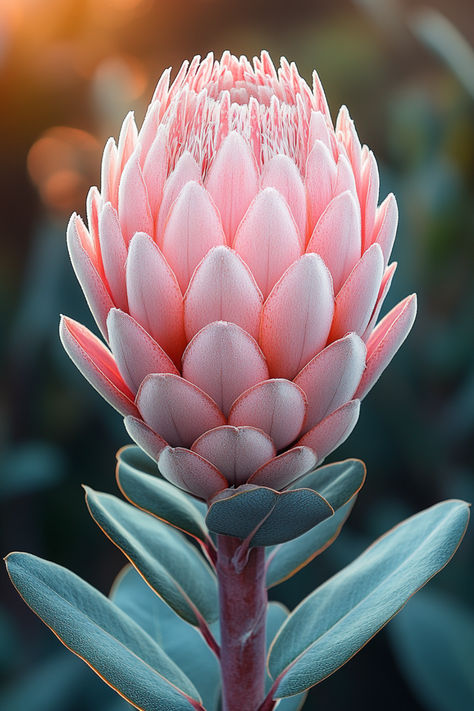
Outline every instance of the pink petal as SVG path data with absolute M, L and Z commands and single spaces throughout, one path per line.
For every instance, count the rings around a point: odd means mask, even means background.
M 143 166 L 150 150 L 150 148 L 157 135 L 159 128 L 162 105 L 160 101 L 156 100 L 152 101 L 147 110 L 146 115 L 139 133 L 138 138 L 141 148 L 140 160 L 142 166 Z
M 127 162 L 132 154 L 135 150 L 137 143 L 138 134 L 133 111 L 130 111 L 123 122 L 119 137 L 117 149 L 117 162 L 119 173 L 122 172 Z
M 133 401 L 133 395 L 121 377 L 116 364 L 110 352 L 99 339 L 94 336 L 86 327 L 67 317 L 62 317 L 60 324 L 60 335 L 61 341 L 68 355 L 82 374 L 88 381 L 104 398 L 108 402 L 123 415 L 138 415 L 137 410 Z
M 127 251 L 119 222 L 117 212 L 109 201 L 104 206 L 100 214 L 99 225 L 99 235 L 101 251 L 105 274 L 115 305 L 125 310 L 129 307 L 128 306 L 125 279 L 125 264 L 127 257 Z
M 136 232 L 142 231 L 152 236 L 154 232 L 153 220 L 148 199 L 147 191 L 139 161 L 138 153 L 134 153 L 129 159 L 124 169 L 120 180 L 119 191 L 118 212 L 123 235 L 127 245 Z
M 237 486 L 246 482 L 249 477 L 263 464 L 275 456 L 275 448 L 270 438 L 265 433 L 251 427 L 234 427 L 226 425 L 206 432 L 194 442 L 191 449 L 216 466 L 219 471 L 226 477 L 228 484 Z
M 214 321 L 227 321 L 237 324 L 254 338 L 258 338 L 260 318 L 263 299 L 252 275 L 248 268 L 236 252 L 225 246 L 219 246 L 210 250 L 194 272 L 184 298 L 184 315 L 186 336 L 189 341 L 202 327 Z
M 159 470 L 165 478 L 176 486 L 193 495 L 205 500 L 210 500 L 220 491 L 228 487 L 226 479 L 212 464 L 194 452 L 188 449 L 167 447 L 162 452 L 159 458 Z
M 298 444 L 311 447 L 316 452 L 319 463 L 329 454 L 347 439 L 354 428 L 359 416 L 360 404 L 360 400 L 353 400 L 344 404 L 310 430 L 299 440 Z
M 305 392 L 308 402 L 308 408 L 303 431 L 307 432 L 324 418 L 353 397 L 362 376 L 365 367 L 366 349 L 362 340 L 355 333 L 351 333 L 340 340 L 333 342 L 312 359 L 296 377 L 294 381 Z
M 87 218 L 89 231 L 96 261 L 96 265 L 101 276 L 104 276 L 99 236 L 99 213 L 103 204 L 101 196 L 96 186 L 90 188 L 87 197 L 86 202 Z
M 308 199 L 308 212 L 310 233 L 329 203 L 333 195 L 333 188 L 336 177 L 336 166 L 332 156 L 327 146 L 318 139 L 314 145 L 307 159 L 306 168 L 306 179 L 305 181 Z
M 131 439 L 149 456 L 157 462 L 161 452 L 167 445 L 166 441 L 154 432 L 140 418 L 132 416 L 127 416 L 124 420 L 125 428 Z
M 257 470 L 250 478 L 248 482 L 255 485 L 269 487 L 273 489 L 280 490 L 287 486 L 302 476 L 309 471 L 316 465 L 317 459 L 315 452 L 308 447 L 300 447 L 295 447 L 272 459 Z
M 136 402 L 143 419 L 152 430 L 173 446 L 179 445 L 190 446 L 194 440 L 207 430 L 225 424 L 225 419 L 214 401 L 197 387 L 179 376 L 167 374 L 152 374 L 145 379 L 141 386 L 137 396 Z
M 74 213 L 69 222 L 67 230 L 67 242 L 70 258 L 77 278 L 81 286 L 90 309 L 103 336 L 107 339 L 107 331 L 106 320 L 109 310 L 114 307 L 113 301 L 92 260 L 90 249 L 81 233 L 85 228 L 79 217 Z
M 334 307 L 333 291 L 330 273 L 321 258 L 315 254 L 305 254 L 290 267 L 274 288 L 264 305 L 260 333 L 260 344 L 267 360 L 271 377 L 284 377 L 291 380 L 325 344 L 330 329 Z
M 339 112 L 336 123 L 336 132 L 341 139 L 346 150 L 351 163 L 358 187 L 359 187 L 361 168 L 361 145 L 353 122 L 346 106 L 342 106 Z
M 163 350 L 145 330 L 129 315 L 117 309 L 111 309 L 107 321 L 111 349 L 120 371 L 124 379 L 132 391 L 136 393 L 144 378 L 151 373 L 178 373 L 173 363 Z
M 331 144 L 327 121 L 324 115 L 319 111 L 312 111 L 311 114 L 309 126 L 309 130 L 308 147 L 313 148 L 316 140 L 320 141 L 329 149 L 331 148 Z
M 213 204 L 207 191 L 196 182 L 188 182 L 182 190 L 172 208 L 164 231 L 162 251 L 175 274 L 181 289 L 184 294 L 195 268 L 202 259 L 212 247 L 225 243 L 225 237 L 217 210 Z
M 415 319 L 417 306 L 416 294 L 407 297 L 390 311 L 381 321 L 374 330 L 367 343 L 367 364 L 356 394 L 358 398 L 363 398 L 369 392 L 404 341 L 411 329 Z
M 391 192 L 377 209 L 373 234 L 374 234 L 374 241 L 381 246 L 384 256 L 385 266 L 388 263 L 394 242 L 398 224 L 398 209 L 396 199 Z
M 361 249 L 360 209 L 351 192 L 347 191 L 333 198 L 317 222 L 307 247 L 307 252 L 314 252 L 320 255 L 331 273 L 336 294 L 360 257 Z
M 393 277 L 397 267 L 397 261 L 388 266 L 386 269 L 383 276 L 376 304 L 368 325 L 361 338 L 366 342 L 375 326 L 384 302 L 390 288 Z
M 185 152 L 178 161 L 173 171 L 166 181 L 163 191 L 163 196 L 160 207 L 156 231 L 156 239 L 159 245 L 162 246 L 164 228 L 172 205 L 177 198 L 184 186 L 190 181 L 199 182 L 201 178 L 201 172 L 197 163 L 189 152 Z
M 235 324 L 221 321 L 208 324 L 195 335 L 184 352 L 182 369 L 183 377 L 198 386 L 212 397 L 226 416 L 234 400 L 243 392 L 257 383 L 268 378 L 268 371 L 265 359 L 256 342 L 249 334 Z
M 357 199 L 356 185 L 354 175 L 351 164 L 344 154 L 341 153 L 338 158 L 336 169 L 336 177 L 334 183 L 334 194 L 335 196 L 349 190 L 355 199 Z
M 301 255 L 302 249 L 296 224 L 283 197 L 274 188 L 267 188 L 260 192 L 250 206 L 237 231 L 233 246 L 250 269 L 265 299 L 275 283 L 289 266 Z
M 362 238 L 363 252 L 369 247 L 373 240 L 372 238 L 379 193 L 379 175 L 376 161 L 372 152 L 370 151 L 363 165 L 362 172 L 362 190 L 365 200 L 361 200 L 362 224 Z
M 168 161 L 169 161 L 165 129 L 158 130 L 156 137 L 151 145 L 143 166 L 143 177 L 146 188 L 152 217 L 155 222 L 158 218 L 158 214 L 162 199 L 164 186 L 168 172 Z
M 211 165 L 206 181 L 206 187 L 218 208 L 228 243 L 231 244 L 238 226 L 258 190 L 258 175 L 254 156 L 248 144 L 242 136 L 233 130 L 223 141 Z
M 335 303 L 334 318 L 329 338 L 330 341 L 337 340 L 350 331 L 362 335 L 367 326 L 375 305 L 379 291 L 384 269 L 382 250 L 378 244 L 373 244 L 363 255 L 351 272 L 337 295 Z
M 132 239 L 129 249 L 126 271 L 126 275 L 129 310 L 132 317 L 140 323 L 178 366 L 185 346 L 185 340 L 183 320 L 183 301 L 181 291 L 175 276 L 156 244 L 145 233 L 137 233 Z
M 104 203 L 111 202 L 116 209 L 118 205 L 118 154 L 116 145 L 114 139 L 110 138 L 107 142 L 104 149 L 101 167 L 101 195 Z
M 246 391 L 235 400 L 229 413 L 228 421 L 230 425 L 247 425 L 261 429 L 269 435 L 273 441 L 277 450 L 282 449 L 296 439 L 302 427 L 306 411 L 306 397 L 300 388 L 292 382 L 282 379 L 273 379 L 261 382 Z
M 300 173 L 296 165 L 288 156 L 282 155 L 277 155 L 264 164 L 261 180 L 262 188 L 271 187 L 275 188 L 285 199 L 288 205 L 298 227 L 301 243 L 304 244 L 306 235 L 306 214 L 307 210 L 305 188 Z

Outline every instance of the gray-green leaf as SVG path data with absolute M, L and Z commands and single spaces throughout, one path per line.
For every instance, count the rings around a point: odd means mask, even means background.
M 290 616 L 275 639 L 269 654 L 269 670 L 274 679 L 280 678 L 274 697 L 291 696 L 311 687 L 333 673 L 366 644 L 404 605 L 410 597 L 450 560 L 465 532 L 469 515 L 469 508 L 465 502 L 454 500 L 440 503 L 406 520 L 379 539 L 351 564 L 320 587 L 303 601 Z
M 192 624 L 199 626 L 201 617 L 209 624 L 218 618 L 218 601 L 216 577 L 195 546 L 189 543 L 180 532 L 152 516 L 111 495 L 96 492 L 86 487 L 86 500 L 92 517 L 109 538 L 117 545 L 150 585 L 176 613 Z
M 93 670 L 121 695 L 142 711 L 190 711 L 201 708 L 198 693 L 187 677 L 147 633 L 111 601 L 79 577 L 62 567 L 26 553 L 13 553 L 8 556 L 6 561 L 9 574 L 13 583 L 24 600 L 66 646 L 89 665 Z

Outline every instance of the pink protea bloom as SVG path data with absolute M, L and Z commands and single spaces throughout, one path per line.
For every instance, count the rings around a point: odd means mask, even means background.
M 369 391 L 408 334 L 416 314 L 415 295 L 409 296 L 376 324 L 397 264 L 388 264 L 397 226 L 397 205 L 392 194 L 379 205 L 379 177 L 375 158 L 366 146 L 362 147 L 346 108 L 341 108 L 334 128 L 320 82 L 314 73 L 312 90 L 284 58 L 277 71 L 266 52 L 251 62 L 225 52 L 219 62 L 210 56 L 184 63 L 171 87 L 169 70 L 162 75 L 140 132 L 131 113 L 125 119 L 117 146 L 111 138 L 103 152 L 101 193 L 93 186 L 87 200 L 88 229 L 76 214 L 68 226 L 68 246 L 74 269 L 108 348 L 81 324 L 65 317 L 61 323 L 61 342 L 81 372 L 124 417 L 129 435 L 157 462 L 164 476 L 192 494 L 207 500 L 226 487 L 250 483 L 282 489 L 320 461 L 348 437 L 358 419 L 360 399 Z

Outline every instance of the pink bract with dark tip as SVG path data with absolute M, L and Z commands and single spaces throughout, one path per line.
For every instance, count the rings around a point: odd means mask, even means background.
M 158 463 L 164 476 L 194 495 L 208 500 L 223 488 L 248 482 L 283 489 L 324 458 L 350 435 L 359 415 L 359 403 L 380 376 L 408 334 L 416 314 L 416 297 L 409 296 L 376 324 L 396 266 L 388 264 L 399 218 L 393 194 L 379 204 L 379 175 L 373 154 L 361 144 L 346 108 L 341 108 L 334 127 L 319 79 L 314 73 L 312 89 L 284 58 L 277 70 L 265 51 L 251 62 L 225 52 L 219 62 L 211 56 L 184 64 L 170 87 L 168 70 L 160 80 L 140 132 L 131 113 L 124 122 L 117 145 L 111 138 L 103 151 L 101 192 L 92 187 L 87 202 L 88 227 L 74 214 L 68 226 L 68 246 L 74 269 L 107 346 L 81 325 L 67 317 L 61 320 L 61 338 L 66 350 L 84 376 L 124 416 L 128 434 Z

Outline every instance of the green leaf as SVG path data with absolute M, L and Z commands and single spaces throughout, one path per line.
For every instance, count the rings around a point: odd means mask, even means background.
M 152 514 L 158 518 L 204 542 L 208 542 L 208 533 L 201 507 L 187 495 L 165 480 L 159 477 L 157 466 L 137 447 L 130 446 L 122 449 L 118 452 L 117 482 L 122 492 L 127 499 L 136 506 Z
M 282 492 L 278 492 L 266 487 L 255 487 L 251 485 L 244 485 L 234 489 L 228 489 L 217 495 L 209 509 L 206 520 L 208 528 L 215 533 L 233 536 L 243 539 L 249 539 L 250 545 L 257 546 L 272 545 L 283 542 L 300 535 L 332 514 L 333 510 L 326 500 L 317 493 L 309 489 L 298 489 Z
M 67 647 L 83 660 L 116 691 L 142 711 L 189 711 L 201 707 L 191 699 L 199 700 L 199 695 L 191 682 L 150 636 L 112 602 L 98 591 L 74 574 L 64 568 L 26 553 L 11 553 L 6 560 L 7 568 L 13 583 L 24 600 L 63 643 Z
M 138 570 L 149 584 L 179 615 L 192 624 L 199 626 L 201 617 L 209 624 L 218 618 L 218 598 L 216 577 L 195 546 L 191 545 L 181 533 L 161 521 L 112 495 L 95 492 L 86 486 L 86 500 L 92 517 L 104 532 Z
M 472 611 L 451 598 L 431 591 L 424 591 L 411 600 L 404 611 L 396 619 L 389 629 L 392 643 L 401 669 L 423 706 L 435 711 L 471 711 L 474 704 L 474 677 L 472 671 L 474 655 L 474 615 Z
M 289 615 L 289 611 L 285 606 L 278 602 L 269 602 L 267 610 L 266 631 L 266 640 L 267 654 L 273 640 L 281 627 Z M 308 692 L 304 692 L 296 696 L 288 697 L 279 701 L 277 707 L 278 711 L 299 711 L 303 705 Z M 265 689 L 265 694 L 270 692 L 273 681 L 267 670 Z
M 295 539 L 269 549 L 267 560 L 267 586 L 272 587 L 284 581 L 297 572 L 327 548 L 338 536 L 354 505 L 356 496 L 365 481 L 365 465 L 359 460 L 353 460 L 349 459 L 319 468 L 304 476 L 297 484 L 318 491 L 330 504 L 335 510 L 334 515 L 323 521 L 309 531 Z
M 275 639 L 269 654 L 269 668 L 273 679 L 280 678 L 274 697 L 291 696 L 311 687 L 333 673 L 358 651 L 401 609 L 410 597 L 450 560 L 465 532 L 469 515 L 468 504 L 453 500 L 440 503 L 404 521 L 377 541 L 352 563 L 320 587 L 303 601 L 290 616 Z
M 133 567 L 127 566 L 117 578 L 110 594 L 112 600 L 154 638 L 168 655 L 186 675 L 198 690 L 207 711 L 217 711 L 220 697 L 220 667 L 217 659 L 197 630 L 179 617 L 163 602 L 143 580 Z

